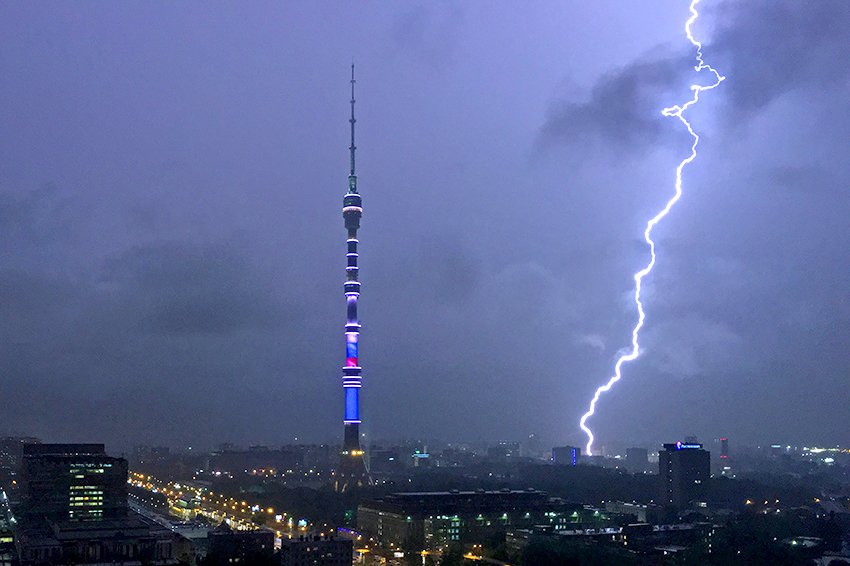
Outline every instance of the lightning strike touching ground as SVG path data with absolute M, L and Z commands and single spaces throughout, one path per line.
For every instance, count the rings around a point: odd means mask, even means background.
M 614 368 L 614 374 L 607 383 L 596 390 L 588 410 L 580 419 L 580 427 L 588 437 L 586 448 L 587 455 L 592 455 L 593 433 L 586 423 L 589 418 L 594 415 L 597 402 L 602 394 L 610 390 L 615 383 L 621 379 L 623 363 L 634 361 L 640 354 L 639 333 L 645 322 L 645 313 L 641 299 L 642 281 L 652 270 L 656 262 L 655 242 L 651 238 L 653 228 L 663 219 L 682 196 L 682 173 L 684 168 L 696 158 L 698 144 L 700 139 L 684 116 L 685 111 L 699 101 L 699 97 L 702 92 L 716 88 L 725 78 L 703 61 L 702 44 L 693 37 L 691 27 L 698 17 L 696 6 L 700 0 L 692 0 L 690 7 L 691 15 L 684 26 L 687 38 L 696 49 L 696 65 L 693 69 L 698 72 L 706 70 L 714 76 L 714 82 L 707 86 L 691 85 L 693 97 L 682 105 L 676 105 L 662 109 L 663 116 L 674 117 L 681 121 L 693 139 L 690 155 L 680 162 L 675 171 L 675 193 L 662 210 L 648 221 L 644 233 L 644 238 L 650 249 L 650 261 L 644 268 L 634 274 L 635 288 L 634 300 L 637 308 L 638 320 L 632 331 L 631 350 L 619 357 Z

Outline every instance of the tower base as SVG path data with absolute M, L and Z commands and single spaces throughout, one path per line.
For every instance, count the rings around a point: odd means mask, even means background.
M 352 487 L 361 487 L 372 483 L 365 463 L 364 452 L 360 447 L 358 423 L 346 423 L 343 447 L 340 456 L 340 462 L 335 483 L 335 490 L 341 493 Z

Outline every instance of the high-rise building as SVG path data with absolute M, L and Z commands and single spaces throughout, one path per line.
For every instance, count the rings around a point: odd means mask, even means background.
M 358 190 L 355 169 L 355 121 L 354 111 L 355 101 L 354 90 L 355 86 L 354 65 L 351 67 L 351 116 L 350 172 L 348 178 L 348 191 L 343 200 L 343 215 L 347 236 L 347 257 L 346 278 L 344 289 L 347 305 L 347 320 L 345 328 L 346 344 L 346 355 L 343 370 L 344 410 L 344 437 L 336 485 L 340 492 L 352 485 L 361 485 L 371 482 L 365 465 L 364 452 L 361 447 L 359 428 L 361 421 L 359 410 L 359 397 L 362 385 L 361 368 L 359 361 L 359 345 L 360 325 L 358 317 L 357 308 L 361 285 L 359 279 L 358 256 L 358 231 L 362 214 L 362 200 Z
M 729 445 L 728 438 L 724 437 L 719 439 L 720 441 L 720 458 L 724 460 L 729 458 Z
M 45 518 L 51 521 L 81 521 L 120 518 L 127 515 L 127 460 L 106 456 L 103 444 L 26 444 L 23 449 L 23 464 L 21 477 L 22 499 L 22 516 L 26 519 L 38 519 Z
M 570 446 L 564 446 L 562 447 L 554 447 L 552 450 L 552 462 L 558 465 L 563 465 L 576 466 L 581 456 L 581 448 Z
M 11 499 L 16 500 L 18 481 L 23 458 L 23 445 L 39 443 L 39 439 L 31 437 L 11 437 L 6 437 L 0 438 L 0 490 L 5 490 Z
M 627 448 L 626 453 L 626 467 L 629 472 L 636 473 L 643 473 L 647 471 L 648 467 L 648 451 L 644 448 L 634 447 L 632 448 Z
M 702 449 L 702 444 L 690 442 L 689 443 L 677 442 L 663 445 L 664 449 L 659 452 L 659 473 L 661 485 L 661 504 L 679 509 L 684 509 L 694 505 L 698 505 L 705 502 L 710 474 L 710 452 Z
M 15 544 L 15 521 L 9 506 L 9 501 L 2 489 L 0 489 L 0 566 L 15 566 L 17 563 L 17 552 Z
M 733 466 L 733 462 L 730 456 L 729 445 L 729 440 L 725 437 L 721 437 L 715 442 L 719 444 L 719 459 L 714 462 L 712 471 L 715 475 L 734 478 L 736 474 Z

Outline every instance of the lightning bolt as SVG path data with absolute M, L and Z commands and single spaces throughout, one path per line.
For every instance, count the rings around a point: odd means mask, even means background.
M 586 448 L 587 455 L 592 455 L 593 433 L 586 423 L 588 419 L 594 415 L 597 404 L 602 394 L 608 391 L 622 378 L 622 365 L 636 359 L 640 354 L 639 334 L 645 322 L 645 312 L 641 297 L 643 279 L 652 272 L 656 262 L 656 245 L 651 237 L 654 227 L 665 218 L 682 196 L 682 175 L 684 168 L 696 158 L 698 145 L 700 138 L 684 115 L 685 111 L 698 102 L 702 92 L 713 89 L 719 85 L 725 78 L 703 60 L 702 43 L 695 39 L 690 28 L 699 15 L 696 9 L 699 0 L 692 0 L 690 7 L 691 15 L 685 24 L 685 33 L 687 38 L 696 49 L 696 64 L 694 69 L 697 73 L 706 70 L 714 76 L 714 82 L 708 86 L 691 85 L 692 98 L 684 104 L 664 108 L 661 113 L 667 117 L 675 117 L 683 124 L 693 139 L 690 155 L 681 161 L 675 171 L 675 193 L 667 202 L 663 209 L 648 221 L 644 233 L 644 239 L 650 249 L 650 261 L 644 268 L 634 274 L 635 288 L 634 301 L 637 307 L 638 319 L 632 331 L 631 350 L 619 357 L 614 368 L 614 374 L 606 384 L 597 389 L 587 411 L 580 420 L 580 427 L 588 437 Z

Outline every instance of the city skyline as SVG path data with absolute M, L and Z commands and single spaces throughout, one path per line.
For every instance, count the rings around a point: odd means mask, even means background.
M 339 182 L 345 170 L 346 76 L 353 57 L 360 80 L 360 172 L 369 179 L 368 253 L 361 263 L 369 319 L 364 333 L 369 397 L 362 405 L 367 438 L 396 435 L 447 438 L 517 439 L 533 432 L 557 444 L 584 445 L 576 422 L 628 336 L 634 316 L 629 300 L 631 274 L 645 259 L 640 225 L 669 192 L 672 168 L 686 149 L 676 127 L 659 115 L 662 106 L 686 93 L 691 53 L 680 32 L 687 6 L 669 1 L 623 11 L 618 3 L 538 5 L 522 12 L 438 3 L 421 6 L 273 6 L 249 15 L 233 7 L 132 5 L 123 10 L 87 2 L 46 12 L 19 2 L 0 6 L 1 64 L 10 71 L 0 90 L 0 240 L 3 325 L 0 430 L 59 440 L 191 444 L 321 441 L 339 437 Z M 699 32 L 728 81 L 692 115 L 702 134 L 700 159 L 688 172 L 689 197 L 658 231 L 660 258 L 647 289 L 646 350 L 597 413 L 593 428 L 601 445 L 627 438 L 726 437 L 742 443 L 846 444 L 849 305 L 846 287 L 848 192 L 846 88 L 850 66 L 840 54 L 850 15 L 839 1 L 813 5 L 761 2 L 704 3 Z

